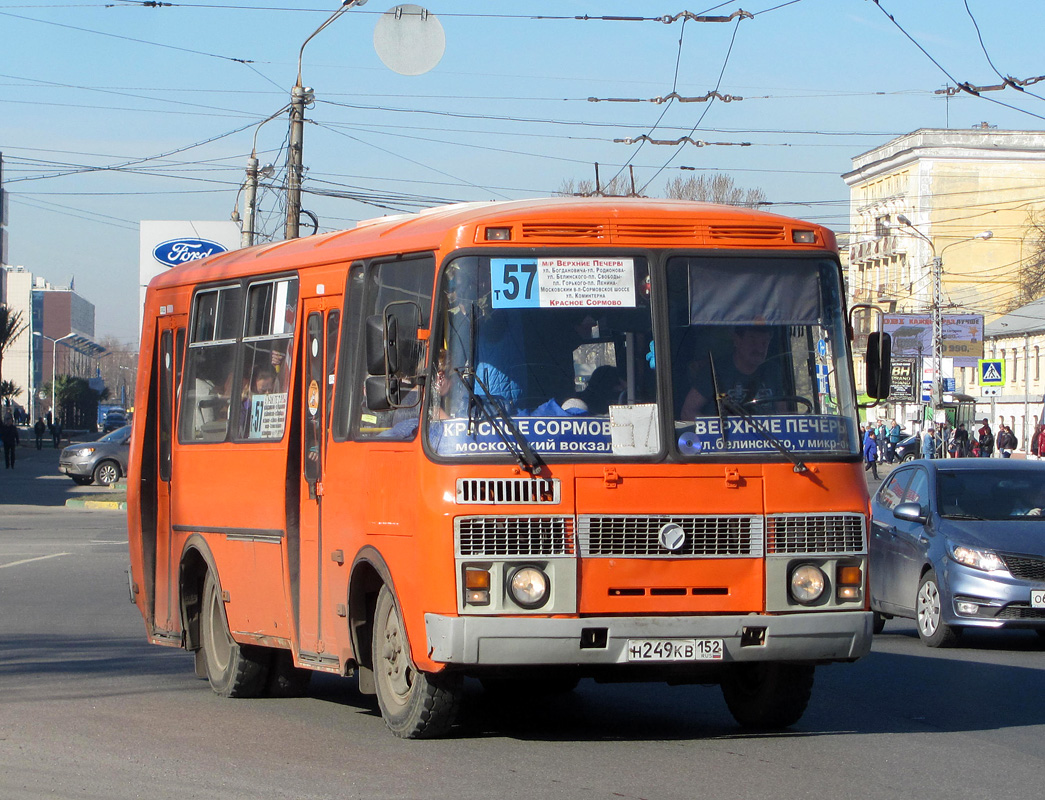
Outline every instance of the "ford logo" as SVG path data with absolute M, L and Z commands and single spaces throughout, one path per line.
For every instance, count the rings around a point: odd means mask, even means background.
M 208 240 L 192 238 L 180 238 L 166 241 L 156 246 L 153 251 L 153 257 L 160 263 L 166 266 L 171 267 L 202 259 L 209 256 L 226 252 L 227 248 L 216 242 Z

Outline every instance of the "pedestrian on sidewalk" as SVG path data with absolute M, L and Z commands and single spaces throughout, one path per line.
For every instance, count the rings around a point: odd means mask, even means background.
M 16 448 L 19 442 L 19 432 L 11 414 L 7 413 L 3 418 L 3 422 L 0 425 L 0 440 L 2 440 L 5 464 L 5 468 L 15 468 Z
M 875 433 L 873 429 L 869 429 L 865 437 L 864 447 L 865 471 L 871 470 L 875 480 L 879 480 L 877 465 L 878 450 L 877 446 Z
M 35 437 L 37 451 L 42 449 L 43 438 L 46 430 L 46 426 L 42 418 L 38 418 L 33 428 Z
M 58 449 L 60 446 L 62 435 L 62 423 L 56 419 L 52 422 L 51 429 L 54 449 Z

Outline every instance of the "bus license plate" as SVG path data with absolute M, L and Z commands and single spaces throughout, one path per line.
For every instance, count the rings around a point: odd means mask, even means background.
M 721 639 L 628 639 L 628 661 L 678 661 L 721 660 L 723 656 L 723 644 Z
M 1031 590 L 1031 608 L 1045 608 L 1045 590 Z

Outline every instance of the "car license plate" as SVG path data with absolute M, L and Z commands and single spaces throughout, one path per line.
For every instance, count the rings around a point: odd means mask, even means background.
M 1031 608 L 1045 608 L 1045 590 L 1031 590 Z
M 628 661 L 676 661 L 721 660 L 723 656 L 723 645 L 721 639 L 628 639 Z

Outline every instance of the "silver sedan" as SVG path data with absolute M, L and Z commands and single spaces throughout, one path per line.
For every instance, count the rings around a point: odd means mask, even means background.
M 889 617 L 915 618 L 920 638 L 930 647 L 953 645 L 964 628 L 1029 627 L 1045 637 L 1045 462 L 971 458 L 967 459 L 914 460 L 890 473 L 873 499 L 869 573 L 871 610 L 875 612 L 875 631 L 880 631 Z

